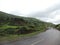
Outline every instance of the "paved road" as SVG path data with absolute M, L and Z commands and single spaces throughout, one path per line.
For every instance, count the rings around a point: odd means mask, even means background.
M 59 31 L 55 29 L 51 28 L 49 29 L 45 32 L 39 34 L 30 38 L 19 41 L 18 41 L 11 43 L 6 43 L 1 45 L 60 45 L 60 31 Z

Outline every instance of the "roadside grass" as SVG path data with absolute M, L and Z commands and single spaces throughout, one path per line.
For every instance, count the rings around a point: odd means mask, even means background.
M 45 28 L 44 30 L 45 27 L 41 28 L 39 27 L 35 29 L 38 30 L 31 33 L 25 34 L 18 34 L 20 35 L 16 34 L 4 34 L 7 36 L 0 36 L 0 42 L 9 41 L 14 41 L 23 39 L 29 37 L 33 36 L 40 33 L 45 31 Z M 0 26 L 0 30 L 1 28 L 2 30 L 1 29 L 0 32 L 6 30 L 4 29 L 13 28 L 15 32 L 15 29 L 19 27 L 20 28 L 23 26 L 14 26 L 6 25 L 2 25 L 4 26 Z M 25 26 L 25 28 L 29 29 L 28 26 Z
M 9 41 L 15 41 L 23 39 L 29 37 L 31 37 L 40 33 L 44 31 L 37 31 L 35 32 L 34 32 L 27 34 L 15 35 L 11 35 L 0 37 L 0 42 Z

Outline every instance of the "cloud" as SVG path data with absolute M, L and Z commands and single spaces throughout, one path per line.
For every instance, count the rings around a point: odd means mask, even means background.
M 21 11 L 18 10 L 17 12 L 16 10 L 12 12 L 12 14 L 16 14 L 21 16 L 34 17 L 47 22 L 51 22 L 55 24 L 56 24 L 60 23 L 60 4 L 57 4 L 53 6 L 49 8 L 48 8 L 44 11 L 40 11 L 29 13 L 31 14 L 26 15 L 19 13 Z
M 47 8 L 59 2 L 59 0 L 0 0 L 0 10 L 3 11 L 8 12 L 9 14 L 10 11 L 19 10 L 22 12 L 20 13 L 27 14 L 28 14 L 35 11 L 35 12 L 38 11 L 43 11 Z
M 4 11 L 4 12 L 11 13 L 11 14 L 20 15 L 20 16 L 34 17 L 43 20 L 43 21 L 52 22 L 52 23 L 59 23 L 59 21 L 60 19 L 59 19 L 60 18 L 59 16 L 60 16 L 60 11 L 59 11 L 60 10 L 60 0 L 0 0 L 0 11 Z M 58 16 L 59 15 L 59 16 Z M 58 17 L 59 17 L 59 18 Z
M 35 17 L 42 20 L 49 22 L 55 23 L 56 24 L 60 23 L 60 4 L 57 4 L 53 6 L 44 11 L 38 12 L 37 12 L 34 13 L 34 12 L 31 14 L 27 16 Z

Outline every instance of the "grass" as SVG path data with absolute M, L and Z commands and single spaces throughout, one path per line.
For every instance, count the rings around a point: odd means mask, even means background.
M 0 36 L 0 42 L 7 41 L 14 41 L 25 38 L 26 37 L 30 37 L 42 32 L 44 32 L 44 31 L 43 27 L 42 29 L 40 28 L 36 28 L 40 30 L 38 31 L 27 34 L 22 34 L 16 35 L 18 34 L 13 35 L 15 34 L 10 34 L 6 36 Z M 13 26 L 8 25 L 4 25 L 0 27 L 0 29 L 4 29 L 3 30 L 10 28 L 14 28 L 13 29 L 18 28 L 18 26 Z M 23 26 L 19 26 L 21 28 Z M 28 27 L 27 26 L 27 28 L 28 28 Z
M 4 25 L 6 26 L 1 26 L 0 29 L 4 29 L 11 28 L 17 28 L 19 26 L 12 26 Z
M 30 37 L 35 35 L 41 32 L 44 32 L 42 31 L 38 31 L 36 32 L 35 32 L 27 34 L 15 35 L 3 36 L 5 37 L 0 37 L 0 42 L 9 41 L 13 41 L 20 40 L 26 37 Z

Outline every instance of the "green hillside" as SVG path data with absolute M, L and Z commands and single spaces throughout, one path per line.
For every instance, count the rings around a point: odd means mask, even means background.
M 60 24 L 56 24 L 58 25 L 54 25 L 56 26 L 54 27 L 60 31 Z
M 39 20 L 35 18 L 27 17 L 23 17 L 17 16 L 3 12 L 0 11 L 0 37 L 1 37 L 12 35 L 16 35 L 29 34 L 35 32 L 41 32 L 46 30 L 48 28 L 46 27 L 52 26 L 52 23 L 47 23 Z M 0 39 L 1 39 L 2 38 L 0 38 Z

